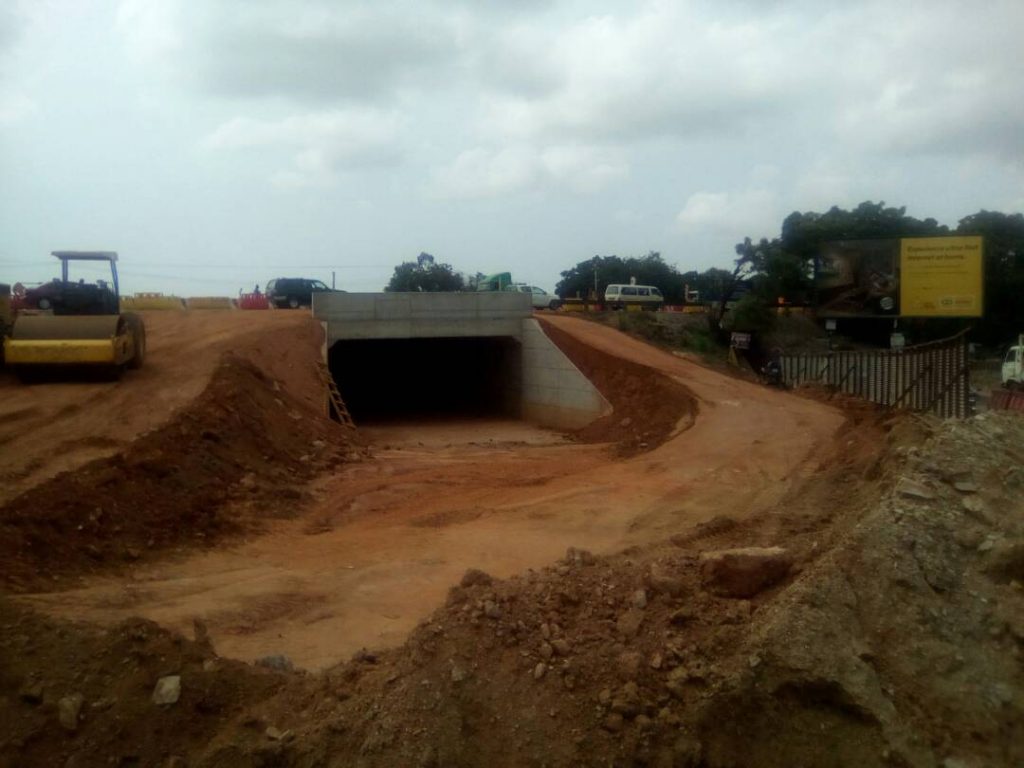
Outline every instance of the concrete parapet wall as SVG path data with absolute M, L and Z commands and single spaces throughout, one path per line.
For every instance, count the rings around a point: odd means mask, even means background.
M 579 428 L 612 411 L 612 407 L 596 388 L 546 335 L 537 321 L 531 318 L 522 321 L 522 371 L 521 390 L 523 418 L 543 426 L 565 429 Z
M 190 297 L 186 299 L 186 305 L 188 309 L 197 310 L 233 310 L 237 308 L 235 300 L 229 297 L 207 296 L 202 297 Z
M 425 293 L 316 293 L 313 297 L 313 316 L 326 324 L 328 346 L 335 341 L 350 339 L 490 337 L 501 336 L 519 338 L 524 320 L 532 313 L 531 298 L 528 294 L 496 292 L 462 293 Z

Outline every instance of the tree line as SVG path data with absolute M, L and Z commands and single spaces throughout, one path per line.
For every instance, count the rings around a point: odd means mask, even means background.
M 660 287 L 668 304 L 684 304 L 689 291 L 698 293 L 700 302 L 711 305 L 709 316 L 713 329 L 721 333 L 726 304 L 742 296 L 737 312 L 741 324 L 753 329 L 770 322 L 771 310 L 781 297 L 786 303 L 807 304 L 814 302 L 814 264 L 824 245 L 832 241 L 951 235 L 981 235 L 984 239 L 984 317 L 973 321 L 972 338 L 984 344 L 1000 345 L 1024 331 L 1024 215 L 983 210 L 962 218 L 953 229 L 930 218 L 920 219 L 906 215 L 906 208 L 867 201 L 848 211 L 835 206 L 824 212 L 793 212 L 783 220 L 778 237 L 745 238 L 735 246 L 731 267 L 684 271 L 666 262 L 656 250 L 641 256 L 596 255 L 561 272 L 555 291 L 562 298 L 602 296 L 608 284 L 635 282 Z M 398 265 L 385 291 L 454 291 L 474 289 L 478 274 L 467 278 L 426 252 L 414 260 Z M 964 321 L 909 321 L 921 337 L 940 335 L 961 326 Z

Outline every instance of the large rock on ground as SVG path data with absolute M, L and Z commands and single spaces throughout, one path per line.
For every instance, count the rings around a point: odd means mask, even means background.
M 708 590 L 720 596 L 740 598 L 748 598 L 776 584 L 788 575 L 793 565 L 792 557 L 781 547 L 750 547 L 702 553 L 700 567 L 702 585 Z

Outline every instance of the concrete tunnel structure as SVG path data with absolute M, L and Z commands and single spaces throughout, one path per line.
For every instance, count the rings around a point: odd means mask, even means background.
M 532 315 L 530 296 L 518 293 L 472 293 L 315 293 L 312 314 L 325 327 L 324 358 L 356 424 L 396 420 L 423 420 L 490 416 L 522 419 L 541 426 L 564 429 L 578 428 L 611 411 L 611 405 L 550 339 Z

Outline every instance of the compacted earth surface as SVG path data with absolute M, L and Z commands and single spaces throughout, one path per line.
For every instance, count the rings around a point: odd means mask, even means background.
M 597 324 L 557 315 L 544 319 L 545 331 L 613 405 L 613 413 L 572 435 L 494 419 L 342 427 L 326 419 L 314 362 L 320 353 L 320 328 L 304 313 L 150 313 L 150 365 L 118 382 L 0 383 L 0 766 L 561 766 L 584 765 L 731 766 L 759 765 L 1008 766 L 1024 763 L 1024 418 L 1005 413 L 951 423 L 879 410 L 822 392 L 779 392 L 723 375 Z

